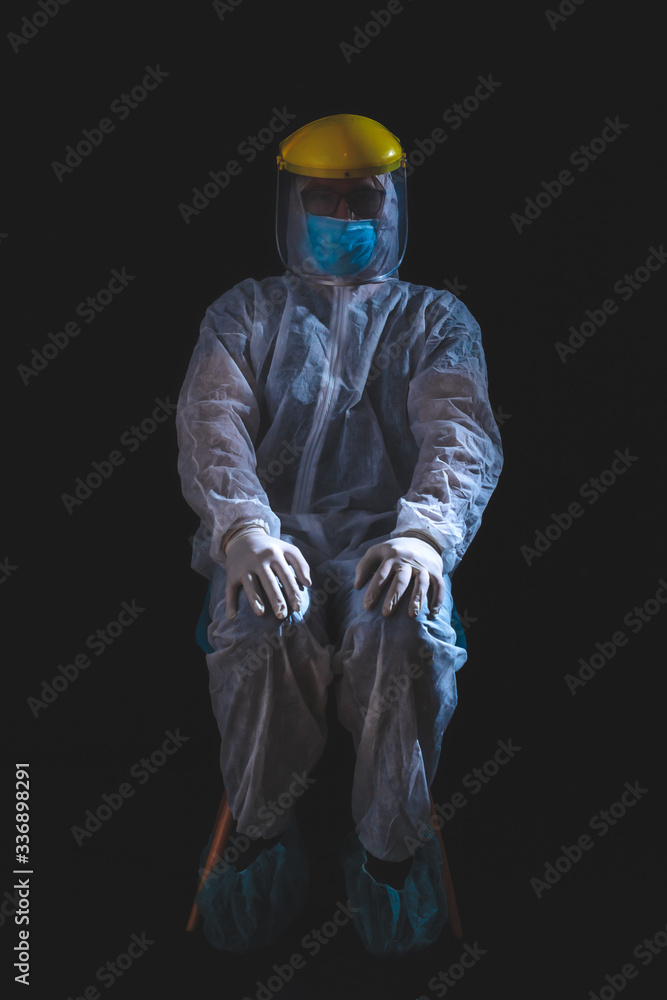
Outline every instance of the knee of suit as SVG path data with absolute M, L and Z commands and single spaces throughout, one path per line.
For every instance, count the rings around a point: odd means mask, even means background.
M 257 627 L 240 635 L 230 636 L 226 633 L 216 636 L 212 642 L 215 651 L 207 657 L 209 666 L 214 669 L 217 677 L 221 671 L 227 684 L 233 676 L 237 683 L 245 684 L 252 681 L 263 685 L 266 679 L 274 676 L 276 657 L 286 660 L 285 641 L 290 631 L 283 624 L 283 628 Z M 298 628 L 294 623 L 293 628 Z
M 455 645 L 455 633 L 446 621 L 433 623 L 419 618 L 410 618 L 406 615 L 385 619 L 381 629 L 369 630 L 359 622 L 352 626 L 352 634 L 347 636 L 346 649 L 341 658 L 345 681 L 340 696 L 344 702 L 350 699 L 359 706 L 367 724 L 388 711 L 402 713 L 403 707 L 413 705 L 416 693 L 422 709 L 441 711 L 437 706 L 450 705 L 452 710 L 456 703 L 455 672 L 465 663 L 466 653 Z
M 351 648 L 368 650 L 370 646 L 376 647 L 378 654 L 382 650 L 399 662 L 414 662 L 422 664 L 431 662 L 435 653 L 444 644 L 455 643 L 455 632 L 446 620 L 429 621 L 423 613 L 415 618 L 408 615 L 405 609 L 399 607 L 392 615 L 385 617 L 380 604 L 373 609 L 356 616 L 348 625 L 343 645 Z
M 282 647 L 285 640 L 296 635 L 300 626 L 303 622 L 303 614 L 296 612 L 290 613 L 285 619 L 279 620 L 270 610 L 260 616 L 255 614 L 246 603 L 240 606 L 235 618 L 231 619 L 226 618 L 224 601 L 211 609 L 211 623 L 208 630 L 209 641 L 216 651 L 225 650 L 242 651 L 255 650 L 261 656 L 266 656 L 271 649 L 276 650 Z

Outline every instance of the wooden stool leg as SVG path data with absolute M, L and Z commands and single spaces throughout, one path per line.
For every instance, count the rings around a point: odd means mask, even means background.
M 201 889 L 211 871 L 224 852 L 233 824 L 233 818 L 227 800 L 226 792 L 223 793 L 216 819 L 212 842 L 197 891 Z M 200 915 L 197 905 L 193 903 L 186 929 L 190 933 L 198 927 Z
M 443 857 L 442 876 L 448 903 L 449 920 L 452 933 L 455 938 L 461 939 L 463 935 L 453 884 L 443 841 L 440 829 L 440 824 L 436 814 L 433 799 L 431 793 L 429 793 L 431 811 L 430 818 L 430 822 L 438 837 Z

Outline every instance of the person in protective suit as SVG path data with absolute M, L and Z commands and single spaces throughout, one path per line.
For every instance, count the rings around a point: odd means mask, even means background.
M 438 843 L 423 837 L 442 739 L 457 702 L 455 674 L 467 659 L 452 626 L 451 577 L 477 530 L 502 468 L 501 440 L 488 398 L 486 368 L 479 327 L 465 305 L 450 292 L 399 280 L 407 234 L 405 157 L 399 140 L 380 124 L 360 115 L 333 115 L 302 127 L 280 143 L 276 231 L 284 275 L 240 281 L 208 308 L 180 394 L 176 419 L 183 495 L 202 521 L 194 539 L 192 567 L 210 580 L 209 672 L 211 701 L 221 736 L 220 766 L 237 834 L 251 844 L 232 868 L 197 894 L 207 937 L 217 948 L 250 951 L 274 941 L 303 904 L 307 887 L 305 850 L 293 817 L 294 807 L 325 747 L 327 689 L 334 682 L 339 720 L 351 734 L 356 755 L 351 804 L 356 827 L 342 845 L 342 860 L 356 928 L 367 950 L 376 955 L 407 954 L 436 940 L 447 917 Z

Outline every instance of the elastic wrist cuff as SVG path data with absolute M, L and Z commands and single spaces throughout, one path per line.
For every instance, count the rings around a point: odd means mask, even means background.
M 225 555 L 226 555 L 230 544 L 233 540 L 244 534 L 250 533 L 259 530 L 263 530 L 266 534 L 270 534 L 267 528 L 264 524 L 256 523 L 250 523 L 241 525 L 229 532 L 223 541 L 222 547 Z
M 399 537 L 415 537 L 428 543 L 441 555 L 443 550 L 433 537 L 426 532 L 424 532 L 418 529 L 409 529 L 400 533 Z

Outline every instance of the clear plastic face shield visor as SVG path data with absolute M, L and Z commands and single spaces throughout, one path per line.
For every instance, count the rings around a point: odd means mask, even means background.
M 281 260 L 288 271 L 313 282 L 330 285 L 354 285 L 384 281 L 395 274 L 403 258 L 407 239 L 407 198 L 405 165 L 401 165 L 390 172 L 339 181 L 296 174 L 279 166 L 277 186 L 276 237 Z

